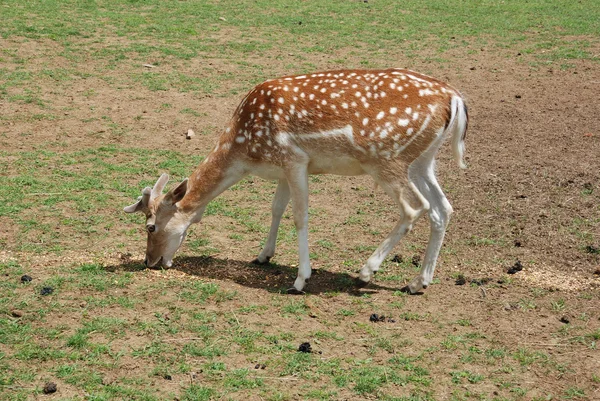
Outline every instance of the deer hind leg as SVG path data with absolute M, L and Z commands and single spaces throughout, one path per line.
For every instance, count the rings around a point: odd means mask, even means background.
M 410 181 L 404 185 L 398 184 L 390 185 L 383 182 L 378 182 L 389 196 L 398 204 L 400 213 L 400 219 L 387 237 L 369 258 L 361 270 L 359 276 L 358 284 L 362 286 L 367 284 L 371 279 L 374 273 L 378 271 L 381 264 L 397 243 L 412 229 L 413 225 L 429 207 L 429 203 L 422 195 L 414 184 Z
M 273 256 L 275 252 L 277 236 L 278 231 L 281 219 L 289 202 L 291 196 L 290 193 L 290 189 L 287 180 L 283 179 L 279 181 L 274 197 L 272 205 L 272 220 L 270 230 L 264 247 L 258 256 L 253 262 L 256 264 L 266 264 Z
M 430 237 L 426 250 L 420 274 L 411 281 L 408 286 L 408 290 L 412 293 L 418 292 L 429 285 L 433 279 L 436 264 L 443 241 L 452 210 L 451 206 L 445 195 L 439 185 L 435 176 L 434 160 L 432 159 L 423 163 L 417 163 L 411 167 L 410 172 L 411 178 L 419 190 L 429 201 L 430 207 L 428 215 L 430 222 Z

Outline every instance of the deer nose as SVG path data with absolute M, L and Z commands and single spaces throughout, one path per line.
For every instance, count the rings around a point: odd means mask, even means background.
M 155 225 L 153 224 L 149 224 L 145 227 L 147 227 L 147 231 L 151 233 L 155 231 L 156 229 Z

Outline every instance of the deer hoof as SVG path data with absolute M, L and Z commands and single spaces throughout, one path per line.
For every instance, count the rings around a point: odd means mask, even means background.
M 304 295 L 305 293 L 304 291 L 300 291 L 293 287 L 287 290 L 287 293 L 291 295 Z
M 257 258 L 251 261 L 252 264 L 259 265 L 266 265 L 270 263 L 270 261 L 271 257 L 267 257 L 265 261 L 263 262 L 262 262 Z
M 359 278 L 356 278 L 355 282 L 355 286 L 359 288 L 363 288 L 367 286 L 370 283 L 367 281 L 365 281 Z

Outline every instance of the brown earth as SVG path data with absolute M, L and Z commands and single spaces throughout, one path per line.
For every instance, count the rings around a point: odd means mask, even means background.
M 534 370 L 518 378 L 524 383 L 537 383 L 540 397 L 546 391 L 562 391 L 575 382 L 584 387 L 590 398 L 600 397 L 598 383 L 590 382 L 590 372 L 600 372 L 598 351 L 574 344 L 566 350 L 553 334 L 563 325 L 549 307 L 551 300 L 563 298 L 575 315 L 588 314 L 587 329 L 598 329 L 600 314 L 597 295 L 588 300 L 580 295 L 598 292 L 600 255 L 586 251 L 586 246 L 600 247 L 600 71 L 596 62 L 572 61 L 573 66 L 564 70 L 518 54 L 490 49 L 460 49 L 444 56 L 454 62 L 440 65 L 389 54 L 395 66 L 412 68 L 442 78 L 461 90 L 469 103 L 470 123 L 467 138 L 467 171 L 458 171 L 446 146 L 439 158 L 438 175 L 455 209 L 436 274 L 441 283 L 431 286 L 423 296 L 407 297 L 404 311 L 436 317 L 441 324 L 468 318 L 473 327 L 497 344 L 513 349 L 522 344 L 548 353 L 560 363 L 569 363 L 572 369 L 556 380 L 540 379 Z M 242 95 L 230 95 L 227 90 L 240 88 L 236 82 L 209 96 L 169 90 L 154 92 L 129 83 L 119 86 L 120 76 L 143 67 L 131 64 L 128 71 L 115 71 L 109 77 L 83 77 L 62 86 L 41 81 L 39 92 L 58 117 L 52 120 L 32 120 L 25 117 L 48 111 L 34 104 L 1 103 L 0 114 L 13 116 L 0 122 L 0 145 L 7 150 L 29 150 L 43 143 L 54 150 L 93 147 L 114 143 L 128 147 L 175 150 L 187 155 L 208 153 Z M 318 211 L 312 218 L 311 249 L 321 256 L 314 261 L 315 274 L 308 287 L 315 317 L 297 328 L 292 320 L 270 321 L 267 330 L 263 321 L 269 317 L 247 315 L 239 318 L 244 325 L 270 331 L 313 332 L 327 326 L 320 320 L 353 303 L 354 291 L 339 283 L 345 274 L 356 275 L 359 265 L 344 266 L 343 260 L 366 260 L 370 252 L 359 247 L 377 245 L 395 223 L 394 207 L 380 190 L 373 190 L 368 178 L 325 177 L 312 185 L 311 206 Z M 216 250 L 210 258 L 193 256 L 188 248 L 170 272 L 136 271 L 138 285 L 165 277 L 184 280 L 202 278 L 241 295 L 231 309 L 250 303 L 259 304 L 269 292 L 291 285 L 297 260 L 293 243 L 282 243 L 274 260 L 278 265 L 262 269 L 245 263 L 258 255 L 260 235 L 246 234 L 243 241 L 232 240 L 227 233 L 240 229 L 238 223 L 224 217 L 208 216 L 190 239 L 207 236 Z M 84 238 L 61 256 L 21 254 L 10 250 L 19 240 L 13 227 L 2 227 L 1 233 L 8 247 L 0 253 L 0 260 L 14 258 L 42 278 L 50 275 L 59 264 L 99 259 L 117 269 L 126 269 L 143 256 L 144 239 L 127 245 L 119 254 L 112 247 L 123 238 Z M 419 319 L 389 326 L 411 341 L 410 350 L 426 348 L 437 325 Z M 363 292 L 372 293 L 373 308 L 386 315 L 392 314 L 393 292 L 406 283 L 376 281 Z M 513 283 L 483 290 L 475 286 L 456 286 L 454 280 L 458 272 L 470 279 L 491 277 L 496 283 L 518 259 L 525 268 L 512 277 Z M 351 319 L 343 322 L 338 331 L 348 333 L 344 342 L 329 344 L 325 357 L 348 354 L 348 343 L 357 355 L 367 355 Z M 224 195 L 230 205 L 256 209 L 268 226 L 269 202 L 255 203 L 248 194 L 257 178 Z M 158 74 L 183 67 L 190 74 L 232 70 L 221 60 L 196 60 L 152 69 Z M 429 233 L 423 220 L 406 241 L 412 246 L 400 245 L 396 252 L 406 258 L 421 254 Z M 543 289 L 548 296 L 535 310 L 518 307 L 519 301 L 530 296 L 533 289 Z M 18 51 L 24 59 L 35 60 L 49 43 L 24 42 Z M 174 391 L 191 380 L 180 376 L 171 382 L 158 381 L 154 384 Z M 272 57 L 263 66 L 278 75 L 286 73 L 283 63 Z M 136 375 L 136 369 L 148 371 L 129 360 L 121 365 L 122 375 Z M 335 66 L 320 56 L 312 62 L 323 69 Z M 359 225 L 345 223 L 359 211 L 365 212 Z M 230 356 L 230 363 L 239 367 L 249 363 L 242 357 Z M 124 349 L 149 339 L 122 339 Z M 450 398 L 442 385 L 434 390 L 441 400 Z M 57 57 L 46 62 L 68 67 L 69 61 Z M 186 108 L 203 111 L 200 117 L 178 112 Z M 126 128 L 116 133 L 102 117 Z M 115 205 L 115 211 L 97 211 L 115 217 L 124 205 Z M 319 245 L 317 240 L 328 240 L 336 245 L 331 249 Z M 190 141 L 184 139 L 189 127 L 198 134 Z M 166 295 L 166 302 L 183 302 L 174 295 Z M 149 313 L 143 306 L 135 314 L 142 317 Z M 291 228 L 289 213 L 282 230 Z M 330 291 L 341 291 L 341 297 L 328 296 Z M 341 398 L 352 399 L 356 395 L 340 393 Z M 143 177 L 128 177 L 129 182 L 138 182 Z M 369 311 L 355 319 L 367 320 Z M 169 110 L 160 109 L 166 103 L 173 105 Z M 294 389 L 294 382 L 281 384 Z M 64 316 L 77 321 L 81 316 Z M 453 358 L 443 361 L 450 367 Z

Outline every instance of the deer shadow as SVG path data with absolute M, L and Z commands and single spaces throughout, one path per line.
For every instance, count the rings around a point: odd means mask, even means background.
M 192 276 L 208 279 L 214 279 L 233 282 L 246 287 L 266 290 L 273 293 L 286 293 L 287 289 L 291 287 L 297 275 L 297 268 L 275 263 L 269 263 L 260 265 L 249 262 L 230 259 L 217 258 L 210 256 L 183 256 L 175 259 L 173 266 L 167 270 L 176 270 Z M 341 292 L 357 296 L 370 293 L 375 293 L 381 290 L 390 291 L 405 291 L 404 287 L 397 288 L 384 285 L 374 282 L 370 282 L 365 289 L 356 286 L 356 278 L 345 272 L 333 272 L 321 269 L 313 269 L 311 277 L 308 281 L 305 290 L 308 294 L 319 294 L 337 292 Z M 122 264 L 104 267 L 108 271 L 125 271 L 132 272 L 144 270 L 146 267 L 141 263 L 126 259 Z

